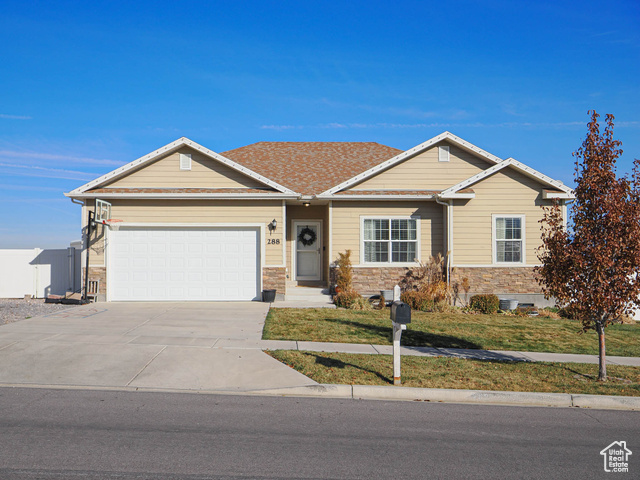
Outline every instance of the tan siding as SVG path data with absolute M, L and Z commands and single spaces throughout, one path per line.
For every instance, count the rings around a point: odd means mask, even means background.
M 450 162 L 438 162 L 438 147 L 434 146 L 428 150 L 397 165 L 355 186 L 350 190 L 385 189 L 421 190 L 428 189 L 434 189 L 439 190 L 447 188 L 480 172 L 493 165 L 455 146 L 450 146 Z
M 421 231 L 420 242 L 421 260 L 425 261 L 432 255 L 443 252 L 443 226 L 442 207 L 434 202 L 340 202 L 334 200 L 332 216 L 333 220 L 332 233 L 332 245 L 333 261 L 337 260 L 338 254 L 348 249 L 352 250 L 352 263 L 357 266 L 360 262 L 360 247 L 361 243 L 360 234 L 361 216 L 407 216 L 416 215 L 421 217 L 420 226 Z
M 191 223 L 210 224 L 240 224 L 247 223 L 264 225 L 266 238 L 280 239 L 280 244 L 264 245 L 265 253 L 265 265 L 283 265 L 282 255 L 283 229 L 279 227 L 271 236 L 265 226 L 275 218 L 279 225 L 283 225 L 282 212 L 282 203 L 278 201 L 241 201 L 233 202 L 197 200 L 192 201 L 134 200 L 112 200 L 112 217 L 131 223 L 176 223 L 187 224 Z M 92 265 L 102 264 L 104 260 L 102 254 L 103 248 L 94 247 L 99 253 L 92 252 L 90 259 Z
M 456 201 L 453 214 L 454 264 L 475 265 L 492 265 L 492 214 L 503 214 L 525 215 L 525 260 L 528 265 L 538 264 L 536 249 L 541 243 L 541 234 L 539 221 L 542 217 L 541 205 L 551 205 L 550 201 L 542 199 L 543 186 L 536 181 L 510 168 L 507 168 L 470 187 L 475 191 L 476 198 L 466 201 Z
M 261 183 L 230 168 L 194 150 L 185 147 L 130 174 L 109 184 L 108 187 L 169 188 L 228 188 L 251 187 L 265 187 Z M 180 170 L 179 153 L 192 154 L 192 170 Z

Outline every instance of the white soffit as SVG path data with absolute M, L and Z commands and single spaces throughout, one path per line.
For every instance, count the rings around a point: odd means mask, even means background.
M 512 167 L 521 173 L 542 183 L 562 191 L 563 196 L 552 197 L 554 196 L 545 197 L 543 192 L 543 198 L 574 198 L 572 189 L 568 187 L 561 182 L 553 179 L 522 163 L 513 158 L 509 158 L 445 190 L 440 194 L 440 198 L 465 198 L 462 193 L 456 193 L 507 167 Z
M 346 181 L 318 195 L 321 196 L 331 195 L 339 191 L 350 187 L 391 167 L 401 162 L 426 150 L 436 144 L 442 141 L 448 141 L 464 150 L 479 156 L 490 163 L 497 164 L 503 160 L 447 131 L 442 133 L 419 145 L 399 154 L 384 162 L 377 165 L 362 173 L 357 175 Z
M 213 151 L 208 149 L 185 137 L 181 138 L 154 151 L 129 163 L 91 181 L 71 191 L 68 196 L 72 197 L 77 194 L 81 194 L 90 189 L 98 187 L 110 180 L 124 176 L 128 172 L 147 163 L 149 163 L 164 155 L 171 153 L 184 146 L 187 146 L 207 156 L 216 160 L 225 165 L 283 193 L 294 195 L 295 192 L 251 170 Z

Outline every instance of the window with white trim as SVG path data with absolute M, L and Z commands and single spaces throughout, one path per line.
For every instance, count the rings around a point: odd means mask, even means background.
M 413 218 L 365 218 L 363 222 L 363 259 L 365 263 L 413 263 L 418 255 L 417 226 L 417 219 Z
M 511 264 L 524 264 L 524 216 L 506 216 L 494 215 L 494 259 L 495 263 Z
M 191 154 L 185 154 L 181 153 L 179 154 L 180 162 L 180 170 L 185 170 L 189 171 L 191 170 L 192 160 Z

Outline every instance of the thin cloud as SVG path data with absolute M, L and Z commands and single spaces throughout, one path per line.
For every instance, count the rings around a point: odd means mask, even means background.
M 280 131 L 283 130 L 298 129 L 305 128 L 301 126 L 287 125 L 263 125 L 259 127 L 261 128 L 259 129 L 265 129 L 276 130 Z
M 525 127 L 526 128 L 562 128 L 569 127 L 584 126 L 586 122 L 578 121 L 572 122 L 512 122 L 490 123 L 476 122 L 454 123 L 376 123 L 372 124 L 356 123 L 342 123 L 334 122 L 325 124 L 289 126 L 282 126 L 274 125 L 260 127 L 276 130 L 282 130 L 294 128 L 299 129 L 404 129 L 439 128 L 517 128 Z M 640 121 L 622 121 L 616 123 L 616 127 L 636 127 L 640 126 Z
M 74 156 L 53 154 L 37 152 L 30 152 L 6 150 L 0 150 L 0 157 L 12 159 L 20 158 L 30 160 L 40 160 L 61 161 L 65 162 L 89 164 L 98 165 L 119 166 L 123 165 L 123 162 L 106 159 L 99 159 L 87 157 L 78 157 Z
M 53 187 L 49 187 L 30 185 L 18 185 L 4 184 L 0 184 L 0 191 L 12 190 L 17 191 L 31 191 L 54 192 L 59 192 L 61 188 Z
M 20 115 L 0 114 L 0 118 L 4 119 L 23 120 L 30 120 L 33 118 L 30 116 Z
M 64 179 L 75 180 L 90 180 L 95 178 L 95 174 L 79 171 L 61 169 L 49 168 L 37 166 L 29 166 L 5 163 L 0 163 L 0 168 L 9 170 L 9 172 L 5 172 L 13 175 L 39 177 Z

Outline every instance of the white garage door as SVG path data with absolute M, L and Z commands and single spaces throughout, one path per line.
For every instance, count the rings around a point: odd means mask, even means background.
M 252 300 L 258 298 L 260 262 L 258 228 L 213 228 L 129 227 L 123 226 L 116 230 L 110 231 L 108 252 L 109 264 L 108 281 L 109 299 L 115 301 L 204 301 L 227 300 Z

